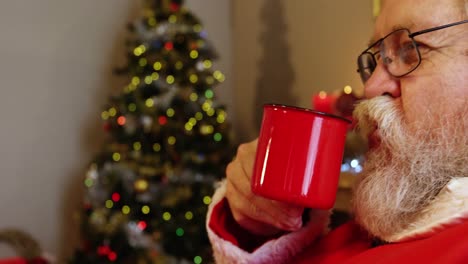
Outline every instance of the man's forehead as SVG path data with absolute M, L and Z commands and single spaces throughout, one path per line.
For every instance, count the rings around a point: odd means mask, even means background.
M 402 29 L 409 29 L 411 33 L 412 29 L 415 27 L 415 23 L 411 21 L 410 22 L 403 24 L 396 24 L 392 26 L 388 32 L 386 31 L 384 31 L 383 35 L 379 34 L 379 32 L 374 32 L 374 34 L 368 43 L 368 46 L 370 46 L 374 43 L 388 34 L 397 30 Z
M 401 19 L 398 21 L 395 20 L 395 22 L 391 21 L 380 23 L 380 25 L 377 21 L 375 28 L 374 27 L 374 32 L 368 44 L 370 45 L 380 39 L 384 37 L 388 34 L 396 30 L 405 28 L 406 29 L 410 29 L 408 30 L 413 31 L 417 24 L 418 25 L 423 23 L 419 23 L 413 19 Z
M 385 0 L 382 4 L 382 8 L 381 13 L 377 19 L 371 41 L 375 41 L 383 37 L 389 33 L 397 29 L 406 28 L 413 32 L 423 29 L 428 28 L 446 23 L 452 22 L 454 0 Z

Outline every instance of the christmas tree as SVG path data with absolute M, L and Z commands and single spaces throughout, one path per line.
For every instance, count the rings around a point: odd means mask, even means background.
M 102 116 L 108 137 L 103 149 L 90 165 L 85 178 L 85 196 L 81 216 L 82 244 L 69 263 L 212 263 L 210 247 L 205 228 L 206 213 L 215 184 L 224 174 L 225 167 L 232 156 L 234 148 L 230 141 L 230 127 L 227 121 L 225 108 L 216 101 L 213 88 L 226 78 L 221 72 L 213 69 L 213 61 L 216 55 L 199 20 L 184 6 L 182 0 L 145 0 L 141 17 L 129 25 L 129 36 L 126 44 L 128 49 L 126 65 L 115 72 L 128 79 L 128 84 L 111 96 Z

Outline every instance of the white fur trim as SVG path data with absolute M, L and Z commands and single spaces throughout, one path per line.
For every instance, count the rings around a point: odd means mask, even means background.
M 388 237 L 381 238 L 386 241 L 391 242 L 400 242 L 429 236 L 435 232 L 452 225 L 454 225 L 468 218 L 468 177 L 453 178 L 441 191 L 430 205 L 425 209 L 417 220 L 401 232 Z
M 311 210 L 310 220 L 307 225 L 296 231 L 267 242 L 253 252 L 250 253 L 241 249 L 229 242 L 224 240 L 218 236 L 210 229 L 208 224 L 210 220 L 213 208 L 217 204 L 224 198 L 226 189 L 226 183 L 222 182 L 220 186 L 216 191 L 213 197 L 211 205 L 209 206 L 206 224 L 208 235 L 212 244 L 215 259 L 217 263 L 228 264 L 254 264 L 273 263 L 277 264 L 286 263 L 293 256 L 297 254 L 310 244 L 326 231 L 330 212 L 323 210 Z

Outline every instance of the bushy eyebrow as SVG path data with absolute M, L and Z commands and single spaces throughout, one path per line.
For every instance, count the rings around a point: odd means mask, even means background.
M 402 24 L 398 24 L 393 26 L 390 32 L 387 33 L 384 37 L 393 32 L 402 29 L 409 29 L 413 28 L 415 24 L 412 22 L 404 26 Z M 368 41 L 367 46 L 368 47 L 369 47 L 378 41 L 382 39 L 383 38 L 378 39 L 377 40 L 375 36 Z

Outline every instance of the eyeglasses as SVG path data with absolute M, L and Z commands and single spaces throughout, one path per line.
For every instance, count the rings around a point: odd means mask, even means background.
M 357 63 L 358 65 L 358 71 L 364 84 L 371 76 L 377 66 L 377 61 L 382 61 L 383 64 L 388 72 L 394 77 L 402 77 L 414 71 L 421 63 L 421 56 L 418 48 L 418 44 L 414 39 L 416 36 L 461 24 L 468 23 L 468 20 L 461 21 L 427 29 L 412 33 L 407 29 L 399 29 L 392 32 L 372 44 L 363 52 L 358 57 Z

